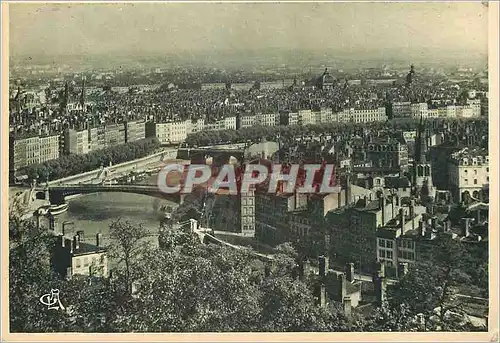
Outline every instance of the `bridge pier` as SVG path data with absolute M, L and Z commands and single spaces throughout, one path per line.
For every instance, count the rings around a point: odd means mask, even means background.
M 64 194 L 60 192 L 56 192 L 52 191 L 53 192 L 49 192 L 48 191 L 49 195 L 47 199 L 49 199 L 51 205 L 57 205 L 64 204 L 65 202 L 65 196 Z

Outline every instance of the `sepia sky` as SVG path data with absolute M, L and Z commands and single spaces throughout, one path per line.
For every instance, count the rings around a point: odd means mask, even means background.
M 221 4 L 192 3 L 92 4 L 9 4 L 11 54 L 52 54 L 165 53 L 180 51 L 201 51 L 279 48 L 340 50 L 347 51 L 420 48 L 448 51 L 455 50 L 486 53 L 487 49 L 487 8 L 479 3 L 349 3 Z

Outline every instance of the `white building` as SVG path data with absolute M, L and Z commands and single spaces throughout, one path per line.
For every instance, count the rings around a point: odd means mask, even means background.
M 310 110 L 299 110 L 298 113 L 298 120 L 299 124 L 305 126 L 305 125 L 316 124 L 316 115 Z
M 428 104 L 426 103 L 414 103 L 416 104 L 411 104 L 411 116 L 417 118 L 424 117 L 422 118 L 427 118 L 428 116 Z
M 272 113 L 262 114 L 258 113 L 260 114 L 255 114 L 255 119 L 254 125 L 269 126 L 275 126 L 276 124 L 276 114 Z
M 463 201 L 465 197 L 469 197 L 471 196 L 476 199 L 481 199 L 482 190 L 489 184 L 489 157 L 486 151 L 472 150 L 466 148 L 453 154 L 452 155 L 449 161 L 449 179 L 453 194 L 459 201 Z
M 368 109 L 354 109 L 352 108 L 347 110 L 343 110 L 339 118 L 339 121 L 359 123 L 373 122 L 378 121 L 387 121 L 386 111 L 385 107 L 378 107 L 380 108 Z

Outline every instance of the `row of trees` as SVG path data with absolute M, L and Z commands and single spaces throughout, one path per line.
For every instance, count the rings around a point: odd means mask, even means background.
M 50 332 L 65 331 L 88 332 L 150 332 L 279 331 L 403 331 L 472 330 L 471 326 L 464 320 L 462 307 L 454 301 L 459 283 L 465 280 L 458 267 L 460 248 L 451 241 L 443 242 L 442 249 L 434 255 L 430 264 L 415 266 L 389 293 L 388 301 L 364 318 L 358 315 L 346 316 L 337 306 L 319 307 L 313 291 L 314 278 L 297 279 L 293 276 L 298 256 L 291 244 L 285 243 L 275 249 L 275 261 L 271 270 L 247 251 L 229 249 L 221 246 L 201 244 L 196 234 L 170 228 L 162 231 L 163 249 L 156 249 L 147 244 L 147 232 L 144 228 L 119 221 L 110 225 L 110 234 L 114 242 L 109 251 L 110 256 L 118 263 L 110 278 L 97 278 L 86 276 L 74 277 L 70 280 L 61 280 L 52 272 L 48 262 L 53 238 L 30 223 L 11 218 L 10 233 L 10 329 L 14 332 Z M 49 310 L 37 299 L 52 289 L 59 289 L 66 311 Z
M 160 146 L 159 141 L 155 138 L 149 138 L 141 140 L 90 152 L 87 154 L 76 154 L 64 155 L 59 158 L 38 164 L 31 165 L 26 168 L 25 172 L 30 181 L 38 179 L 41 182 L 50 181 L 94 170 L 104 166 L 108 166 L 110 163 L 117 164 L 144 157 L 156 151 Z
M 211 145 L 221 143 L 231 143 L 256 142 L 260 141 L 263 137 L 269 140 L 275 139 L 279 136 L 285 140 L 307 135 L 334 134 L 358 133 L 367 128 L 371 130 L 386 130 L 390 131 L 403 130 L 415 130 L 419 122 L 418 118 L 401 118 L 383 122 L 361 123 L 328 123 L 300 126 L 302 125 L 279 126 L 257 126 L 241 128 L 237 130 L 203 131 L 199 133 L 194 133 L 187 136 L 186 142 L 188 146 L 198 146 Z M 444 128 L 446 123 L 447 127 L 459 127 L 469 120 L 464 119 L 435 119 L 425 122 L 428 127 L 440 127 Z M 487 131 L 487 118 L 481 118 L 474 120 L 485 125 Z

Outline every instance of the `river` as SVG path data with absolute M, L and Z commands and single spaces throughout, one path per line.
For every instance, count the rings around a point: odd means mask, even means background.
M 81 195 L 67 200 L 69 207 L 66 212 L 56 216 L 56 225 L 62 225 L 62 223 L 68 221 L 73 222 L 73 228 L 67 226 L 67 230 L 75 232 L 79 230 L 84 230 L 85 240 L 91 243 L 95 243 L 95 235 L 99 232 L 103 234 L 103 244 L 106 245 L 110 243 L 108 235 L 109 233 L 109 225 L 116 220 L 127 221 L 135 225 L 141 224 L 152 234 L 156 234 L 164 213 L 158 209 L 163 205 L 175 207 L 176 204 L 165 200 L 145 195 L 125 193 L 94 193 L 96 194 Z M 145 184 L 153 184 L 156 177 L 152 176 L 146 180 L 139 182 Z M 151 237 L 151 241 L 157 244 L 157 237 Z

